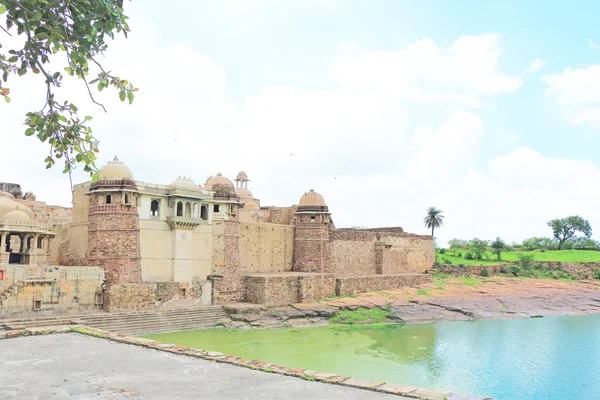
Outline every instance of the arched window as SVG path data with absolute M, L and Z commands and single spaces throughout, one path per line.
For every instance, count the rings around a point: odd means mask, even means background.
M 43 247 L 43 239 L 42 237 L 38 237 L 37 242 L 37 247 L 38 249 L 42 249 Z
M 26 243 L 28 249 L 31 249 L 31 241 L 32 237 L 28 237 Z
M 191 204 L 190 202 L 186 202 L 185 207 L 185 216 L 189 218 L 191 218 Z
M 204 220 L 208 220 L 208 209 L 206 205 L 202 205 L 201 208 L 201 219 Z
M 193 214 L 192 214 L 194 218 L 199 218 L 199 208 L 198 203 L 194 203 L 193 206 Z
M 130 200 L 129 195 L 130 194 L 126 193 L 124 195 L 124 204 L 130 204 Z
M 177 204 L 176 216 L 181 217 L 183 216 L 183 204 L 180 200 Z
M 158 200 L 152 200 L 151 203 L 150 215 L 153 216 L 159 216 L 159 212 L 160 204 Z
M 106 198 L 106 204 L 111 204 L 112 200 L 112 199 L 111 195 L 107 195 Z

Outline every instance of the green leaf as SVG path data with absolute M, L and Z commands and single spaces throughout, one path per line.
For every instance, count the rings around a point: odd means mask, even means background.
M 29 128 L 25 131 L 25 135 L 27 136 L 31 136 L 35 133 L 35 129 L 33 128 Z
M 13 63 L 17 61 L 18 59 L 18 57 L 16 56 L 14 56 L 10 58 L 9 57 L 8 62 Z
M 0 6 L 0 14 L 2 14 L 6 11 L 6 7 L 1 5 Z
M 58 121 L 59 120 L 63 122 L 66 122 L 67 120 L 67 118 L 61 115 L 59 115 L 58 117 Z
M 4 96 L 4 98 L 6 102 L 6 103 L 10 103 L 11 100 L 10 97 L 6 96 Z
M 129 104 L 133 104 L 132 103 L 134 99 L 134 95 L 133 92 L 128 92 L 127 96 L 129 101 Z
M 32 16 L 31 15 L 31 20 L 34 21 L 40 20 L 42 16 L 42 12 L 40 10 L 36 10 Z
M 92 177 L 92 182 L 97 182 L 99 179 L 99 175 L 96 171 Z
M 78 110 L 78 109 L 74 104 L 70 104 L 70 107 L 73 112 L 77 112 Z
M 124 101 L 126 97 L 126 94 L 124 90 L 121 90 L 119 94 L 119 97 L 121 101 Z

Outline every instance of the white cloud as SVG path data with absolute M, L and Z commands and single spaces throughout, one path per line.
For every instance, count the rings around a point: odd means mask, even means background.
M 542 82 L 549 86 L 546 91 L 547 95 L 554 97 L 563 111 L 563 117 L 568 120 L 571 124 L 578 125 L 587 124 L 595 128 L 600 128 L 600 64 L 596 64 L 581 68 L 566 68 L 560 73 L 547 75 L 542 78 Z
M 538 57 L 532 62 L 526 70 L 526 72 L 537 72 L 543 68 L 545 66 L 546 62 Z
M 595 50 L 600 50 L 600 44 L 597 44 L 594 40 L 590 40 L 588 44 L 590 48 L 594 49 Z
M 414 102 L 432 103 L 449 102 L 472 106 L 480 105 L 487 96 L 513 92 L 522 85 L 521 79 L 505 75 L 498 70 L 498 62 L 501 54 L 498 35 L 487 34 L 478 36 L 461 36 L 447 50 L 440 50 L 431 39 L 423 39 L 396 51 L 385 51 L 363 50 L 356 44 L 351 42 L 342 44 L 338 48 L 333 72 L 334 78 L 343 90 L 392 94 L 397 97 Z

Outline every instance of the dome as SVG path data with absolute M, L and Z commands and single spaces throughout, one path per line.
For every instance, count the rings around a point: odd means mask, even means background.
M 236 188 L 236 193 L 239 197 L 244 198 L 253 198 L 253 196 L 251 192 L 247 189 L 243 188 L 238 188 L 237 190 Z
M 34 216 L 33 211 L 29 208 L 21 204 L 14 200 L 14 196 L 7 192 L 0 192 L 0 218 L 13 211 L 18 210 L 26 215 L 32 219 Z
M 12 199 L 10 200 L 15 200 L 15 196 L 12 193 L 8 192 L 4 192 L 0 191 L 0 199 L 5 198 Z
M 246 203 L 243 208 L 246 209 L 260 209 L 260 208 L 256 202 L 251 201 L 251 202 Z
M 323 197 L 312 189 L 311 190 L 303 195 L 300 200 L 299 205 L 302 206 L 326 206 Z
M 170 189 L 178 189 L 193 190 L 198 191 L 196 190 L 201 190 L 201 186 L 197 185 L 191 178 L 182 177 L 180 176 L 167 187 Z
M 13 210 L 4 215 L 3 220 L 5 222 L 30 222 L 31 220 L 30 216 L 21 210 Z
M 122 162 L 115 156 L 114 160 L 108 162 L 105 166 L 100 169 L 98 173 L 99 181 L 116 180 L 129 180 L 134 181 L 134 177 L 130 169 Z
M 246 181 L 248 180 L 248 176 L 247 175 L 244 171 L 240 171 L 237 175 L 236 179 L 234 180 L 239 181 Z
M 213 190 L 214 186 L 217 185 L 227 186 L 233 189 L 234 187 L 233 183 L 227 178 L 223 177 L 221 173 L 218 173 L 216 177 L 211 176 L 207 180 L 204 186 L 206 190 Z

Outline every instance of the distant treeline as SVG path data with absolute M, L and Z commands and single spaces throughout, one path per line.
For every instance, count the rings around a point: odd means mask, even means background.
M 538 237 L 533 237 L 525 240 L 521 243 L 514 242 L 509 244 L 505 243 L 503 251 L 522 251 L 545 250 L 555 250 L 559 249 L 559 242 L 556 238 Z M 575 237 L 567 240 L 563 243 L 561 249 L 568 250 L 600 250 L 600 242 L 594 240 L 586 237 Z M 470 240 L 453 239 L 449 241 L 449 248 L 471 250 L 481 249 L 483 242 L 491 247 L 494 241 L 487 241 L 475 238 Z

